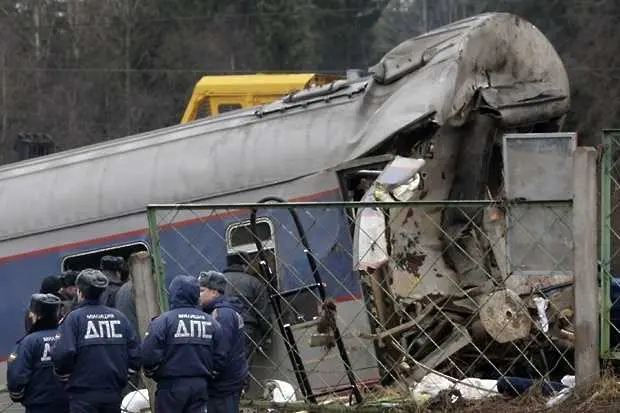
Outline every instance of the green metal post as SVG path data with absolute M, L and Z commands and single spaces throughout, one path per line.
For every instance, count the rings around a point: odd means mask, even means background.
M 149 234 L 151 242 L 151 254 L 152 254 L 159 299 L 160 305 L 160 312 L 162 313 L 168 310 L 168 299 L 165 287 L 165 274 L 163 262 L 161 255 L 159 232 L 159 228 L 157 224 L 157 210 L 151 207 L 147 207 L 147 214 L 149 229 Z
M 610 335 L 611 327 L 610 323 L 611 299 L 610 295 L 611 285 L 611 238 L 610 234 L 611 226 L 611 175 L 614 147 L 614 136 L 612 131 L 603 131 L 602 137 L 603 149 L 601 164 L 601 197 L 600 201 L 601 205 L 601 223 L 600 256 L 599 260 L 600 266 L 601 297 L 600 310 L 600 351 L 601 357 L 606 359 L 612 357 L 610 346 Z

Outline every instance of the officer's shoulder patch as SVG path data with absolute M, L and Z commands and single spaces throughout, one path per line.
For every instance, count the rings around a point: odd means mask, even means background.
M 17 358 L 17 354 L 15 353 L 11 353 L 8 358 L 7 361 L 7 363 L 11 363 L 15 361 Z

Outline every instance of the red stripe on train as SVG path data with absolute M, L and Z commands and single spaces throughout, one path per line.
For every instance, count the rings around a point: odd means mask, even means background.
M 0 257 L 0 263 L 3 263 L 20 259 L 62 251 L 95 244 L 100 244 L 131 237 L 144 236 L 148 234 L 148 229 L 137 229 L 125 232 L 92 239 L 63 244 L 4 257 Z M 190 219 L 160 226 L 161 229 L 173 227 L 177 228 L 187 226 L 199 222 L 203 222 L 235 216 L 247 211 L 240 209 L 239 210 L 216 214 L 211 215 L 207 217 L 195 218 Z M 291 199 L 291 202 L 309 202 L 340 191 L 337 187 L 329 190 L 320 192 Z

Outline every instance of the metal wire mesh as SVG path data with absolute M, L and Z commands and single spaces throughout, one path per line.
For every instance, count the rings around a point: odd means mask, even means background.
M 602 357 L 606 359 L 620 359 L 620 352 L 618 348 L 620 344 L 620 279 L 617 275 L 620 267 L 620 234 L 618 230 L 620 207 L 620 158 L 617 153 L 620 146 L 620 131 L 611 130 L 603 132 L 603 150 L 600 168 L 601 180 L 600 196 L 601 210 L 600 258 L 601 304 L 601 337 L 600 344 Z
M 496 392 L 498 387 L 472 378 L 494 381 L 511 376 L 529 379 L 555 381 L 574 372 L 573 349 L 572 219 L 570 202 L 509 203 L 480 201 L 415 202 L 401 203 L 307 203 L 263 204 L 257 211 L 254 225 L 248 205 L 209 206 L 198 205 L 150 207 L 149 213 L 155 268 L 162 281 L 162 292 L 173 276 L 226 268 L 226 256 L 242 251 L 246 253 L 245 271 L 260 280 L 274 300 L 267 313 L 262 306 L 254 315 L 271 326 L 271 330 L 250 336 L 251 383 L 246 399 L 272 399 L 286 381 L 294 391 L 294 399 L 313 402 L 338 397 L 354 402 L 357 388 L 366 403 L 387 397 L 406 399 L 415 395 L 421 381 L 449 381 L 486 395 Z M 318 284 L 325 285 L 324 297 Z

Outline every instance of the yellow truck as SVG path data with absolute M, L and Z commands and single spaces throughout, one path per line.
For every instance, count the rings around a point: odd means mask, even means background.
M 320 86 L 344 77 L 342 76 L 312 73 L 299 73 L 295 74 L 261 74 L 204 76 L 199 80 L 194 89 L 181 121 L 182 124 L 201 118 L 217 115 L 228 111 L 256 106 L 272 102 L 287 94 L 313 86 Z

